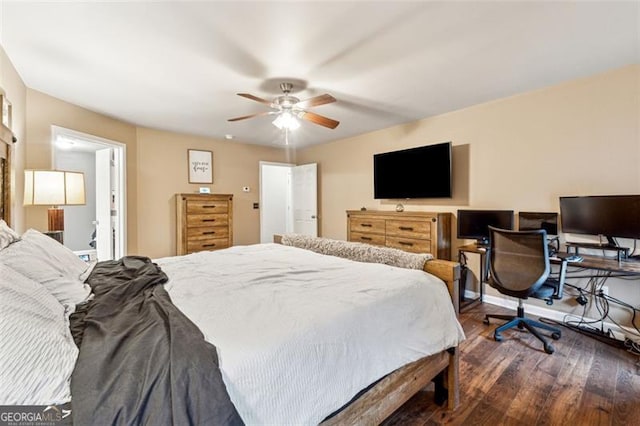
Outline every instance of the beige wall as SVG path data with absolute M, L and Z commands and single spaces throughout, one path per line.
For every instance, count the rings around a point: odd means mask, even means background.
M 258 161 L 286 161 L 285 151 L 281 149 L 235 143 L 142 128 L 96 113 L 31 89 L 26 89 L 24 94 L 26 109 L 26 139 L 21 146 L 26 148 L 26 161 L 17 174 L 22 177 L 22 168 L 52 168 L 51 126 L 55 125 L 126 144 L 127 160 L 127 253 L 157 257 L 175 255 L 175 208 L 173 204 L 173 194 L 180 192 L 196 192 L 201 185 L 188 184 L 187 171 L 187 149 L 213 150 L 214 156 L 214 184 L 210 185 L 212 192 L 234 194 L 234 244 L 249 244 L 259 242 L 259 210 L 253 208 L 253 202 L 258 202 Z M 25 216 L 23 229 L 30 227 L 46 230 L 46 207 L 31 206 L 20 210 Z M 22 188 L 14 199 L 16 206 L 22 206 Z M 252 192 L 246 193 L 242 192 L 242 186 L 249 186 Z
M 640 65 L 635 65 L 588 78 L 571 81 L 564 84 L 487 103 L 359 136 L 301 150 L 297 152 L 298 163 L 319 162 L 321 236 L 346 239 L 346 210 L 360 208 L 393 209 L 397 200 L 378 201 L 373 199 L 372 155 L 376 153 L 452 140 L 454 147 L 454 196 L 452 200 L 403 201 L 407 210 L 455 211 L 459 208 L 503 208 L 518 211 L 559 211 L 558 197 L 562 195 L 613 194 L 640 193 Z M 637 281 L 610 281 L 611 294 L 635 305 L 640 305 L 640 286 Z M 560 309 L 571 311 L 575 309 L 570 300 L 565 300 Z M 619 318 L 629 324 L 628 315 L 621 313 Z
M 373 200 L 372 156 L 376 153 L 448 141 L 454 144 L 454 200 L 400 200 L 408 210 L 438 210 L 451 211 L 468 206 L 476 208 L 508 208 L 518 210 L 559 211 L 558 196 L 563 195 L 622 193 L 640 193 L 640 66 L 633 66 L 590 78 L 573 81 L 565 84 L 488 103 L 359 136 L 297 151 L 298 163 L 318 162 L 321 172 L 321 235 L 332 238 L 346 238 L 346 209 L 368 208 L 393 209 L 398 200 Z
M 15 69 L 1 46 L 0 47 L 0 88 L 4 90 L 7 98 L 12 103 L 12 123 L 11 127 L 14 134 L 19 141 L 11 147 L 11 185 L 12 199 L 19 201 L 13 203 L 10 222 L 12 227 L 21 232 L 25 230 L 25 215 L 22 200 L 24 184 L 24 168 L 26 149 L 26 94 L 27 88 Z
M 259 201 L 259 161 L 285 162 L 285 151 L 278 148 L 265 147 L 141 128 L 139 128 L 137 137 L 139 165 L 138 172 L 139 179 L 138 204 L 139 221 L 137 229 L 140 253 L 153 258 L 175 255 L 176 245 L 175 194 L 197 192 L 199 187 L 204 186 L 210 187 L 212 193 L 233 194 L 233 222 L 234 244 L 251 244 L 259 242 L 259 210 L 253 208 L 253 203 Z M 188 184 L 187 149 L 209 150 L 213 152 L 213 185 Z M 243 186 L 249 186 L 251 190 L 248 194 L 242 191 Z
M 27 139 L 25 168 L 52 168 L 52 125 L 66 128 L 122 143 L 126 145 L 127 179 L 127 249 L 131 254 L 138 251 L 137 231 L 138 223 L 138 195 L 137 170 L 138 166 L 136 142 L 136 127 L 130 124 L 85 109 L 34 90 L 28 88 L 26 104 L 27 117 L 26 130 Z M 46 207 L 32 206 L 25 208 L 26 226 L 42 230 L 47 228 L 47 221 Z M 22 195 L 15 200 L 21 203 Z

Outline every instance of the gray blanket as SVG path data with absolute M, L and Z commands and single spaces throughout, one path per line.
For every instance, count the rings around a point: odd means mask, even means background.
M 239 425 L 243 424 L 226 391 L 218 365 L 216 348 L 205 341 L 201 332 L 185 315 L 174 306 L 162 284 L 167 281 L 166 275 L 147 258 L 130 256 L 119 260 L 98 263 L 87 281 L 96 297 L 72 316 L 72 331 L 81 351 L 71 381 L 73 416 L 75 425 Z

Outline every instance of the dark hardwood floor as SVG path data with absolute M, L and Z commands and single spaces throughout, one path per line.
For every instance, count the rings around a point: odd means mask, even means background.
M 433 390 L 422 390 L 385 421 L 384 425 L 426 425 L 441 424 L 466 425 L 563 425 L 569 426 L 604 425 L 640 425 L 640 369 L 637 356 L 562 327 L 562 339 L 553 342 L 555 353 L 551 355 L 545 353 L 540 342 L 528 333 L 516 329 L 503 332 L 503 342 L 493 341 L 493 330 L 500 321 L 494 319 L 489 327 L 482 322 L 485 313 L 514 313 L 500 307 L 486 304 L 477 306 L 459 316 L 468 340 L 461 344 L 460 375 L 460 407 L 453 413 L 432 403 Z

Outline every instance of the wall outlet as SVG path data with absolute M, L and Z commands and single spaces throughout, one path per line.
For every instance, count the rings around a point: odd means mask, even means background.
M 604 286 L 602 287 L 601 288 L 602 294 L 607 295 L 609 295 L 609 288 L 608 286 Z

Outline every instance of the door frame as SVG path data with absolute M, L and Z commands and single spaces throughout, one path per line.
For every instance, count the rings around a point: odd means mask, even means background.
M 117 221 L 119 230 L 119 243 L 114 253 L 114 257 L 118 255 L 123 256 L 127 254 L 127 215 L 126 158 L 126 145 L 123 143 L 82 132 L 66 128 L 59 126 L 51 125 L 51 144 L 54 145 L 58 137 L 61 136 L 71 139 L 76 139 L 100 145 L 106 148 L 114 148 L 114 157 L 117 157 L 117 167 L 115 167 L 117 183 L 119 189 L 117 203 L 119 212 Z M 51 156 L 51 164 L 55 165 L 55 153 L 56 149 L 52 145 Z

